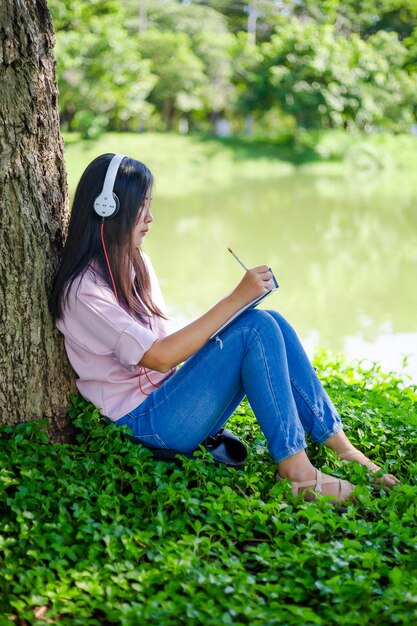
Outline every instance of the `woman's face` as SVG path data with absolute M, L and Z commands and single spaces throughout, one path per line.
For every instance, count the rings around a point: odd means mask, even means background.
M 138 247 L 142 244 L 143 240 L 147 233 L 149 229 L 150 223 L 154 220 L 153 216 L 151 212 L 152 190 L 153 189 L 149 189 L 146 194 L 144 203 L 139 213 L 139 217 L 134 229 L 133 236 L 133 245 Z

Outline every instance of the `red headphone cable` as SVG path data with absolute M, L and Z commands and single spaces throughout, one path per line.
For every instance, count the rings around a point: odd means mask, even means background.
M 102 220 L 100 231 L 101 241 L 107 265 L 112 283 L 113 289 L 115 296 L 117 302 L 119 303 L 116 287 L 109 260 L 104 239 L 104 217 Z M 151 395 L 143 391 L 140 378 L 144 374 L 148 382 L 155 388 L 159 388 L 162 383 L 156 384 L 153 383 L 150 378 L 147 371 L 145 367 L 140 367 L 139 371 L 138 380 L 138 385 L 140 390 L 142 394 L 146 396 Z M 170 376 L 174 371 L 174 367 L 170 371 Z

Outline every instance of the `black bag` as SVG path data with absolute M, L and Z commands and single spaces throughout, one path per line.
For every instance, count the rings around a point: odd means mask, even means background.
M 216 463 L 223 463 L 229 466 L 238 467 L 243 464 L 247 456 L 247 449 L 241 440 L 228 429 L 222 428 L 217 434 L 211 437 L 208 437 L 201 443 L 211 455 Z M 168 460 L 173 459 L 179 454 L 193 459 L 193 453 L 186 453 L 171 449 L 164 449 L 148 448 L 152 453 L 155 458 Z

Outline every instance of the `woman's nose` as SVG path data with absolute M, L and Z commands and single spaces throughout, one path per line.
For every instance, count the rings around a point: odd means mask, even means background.
M 150 223 L 154 221 L 154 217 L 152 213 L 149 211 L 147 214 L 145 221 L 146 223 Z

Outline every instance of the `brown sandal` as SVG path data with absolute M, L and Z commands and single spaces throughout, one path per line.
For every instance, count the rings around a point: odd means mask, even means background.
M 291 484 L 293 496 L 297 496 L 304 492 L 304 499 L 307 501 L 312 501 L 317 500 L 317 494 L 326 496 L 330 495 L 336 498 L 330 502 L 338 503 L 349 500 L 355 486 L 349 482 L 323 473 L 316 469 L 316 479 L 302 482 L 292 481 Z M 326 491 L 326 485 L 329 486 L 337 487 L 337 493 Z M 277 472 L 276 477 L 279 482 L 285 481 Z
M 354 449 L 344 453 L 338 454 L 339 458 L 345 461 L 355 461 L 366 467 L 374 474 L 373 481 L 375 485 L 383 485 L 389 488 L 402 483 L 394 476 L 390 474 L 385 474 L 380 477 L 374 475 L 382 469 L 370 460 L 365 454 L 356 449 Z M 388 484 L 387 479 L 392 481 L 395 484 Z M 361 460 L 367 462 L 360 462 L 359 457 Z

